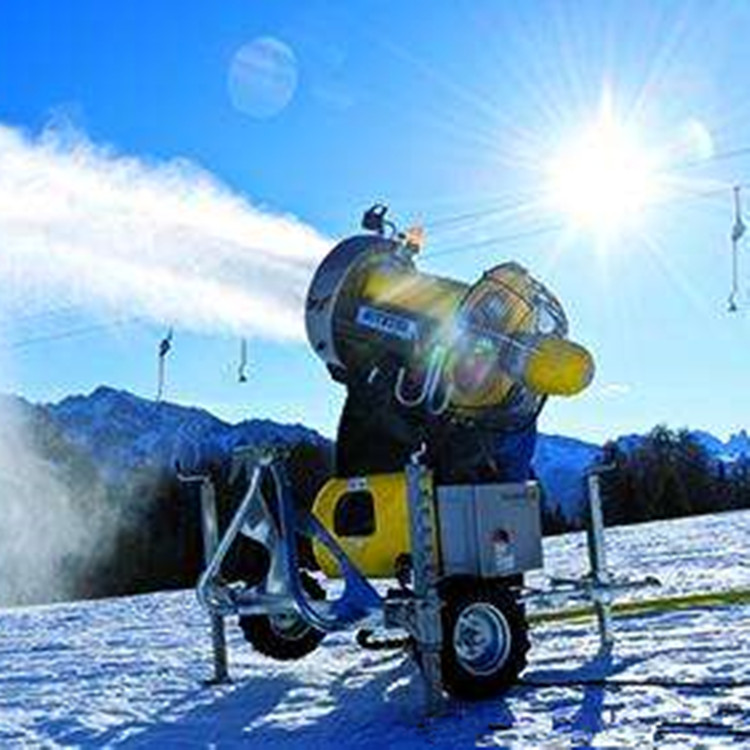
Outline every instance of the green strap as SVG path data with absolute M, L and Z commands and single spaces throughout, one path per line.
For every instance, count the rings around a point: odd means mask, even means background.
M 667 612 L 685 609 L 727 606 L 741 604 L 750 604 L 750 589 L 734 589 L 727 591 L 678 595 L 633 601 L 615 603 L 611 606 L 613 614 L 622 617 Z M 527 619 L 530 624 L 583 619 L 595 616 L 593 606 L 585 606 L 553 611 L 544 611 L 527 614 Z

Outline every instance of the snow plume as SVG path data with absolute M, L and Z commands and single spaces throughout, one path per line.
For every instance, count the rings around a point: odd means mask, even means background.
M 86 591 L 86 578 L 92 578 L 95 567 L 109 553 L 119 525 L 114 510 L 106 501 L 105 489 L 94 475 L 68 455 L 66 460 L 59 460 L 65 448 L 56 432 L 33 407 L 11 399 L 1 399 L 0 405 L 0 606 L 66 600 Z
M 125 321 L 136 319 L 211 334 L 240 334 L 278 340 L 298 340 L 304 333 L 304 295 L 311 274 L 330 242 L 298 220 L 252 204 L 201 168 L 182 159 L 159 163 L 120 155 L 62 124 L 34 135 L 0 124 L 0 316 L 13 320 L 35 310 L 75 309 L 95 319 Z M 80 579 L 118 531 L 104 490 L 86 468 L 57 460 L 51 445 L 38 445 L 38 430 L 5 403 L 0 404 L 0 604 L 63 599 L 79 591 Z
M 292 340 L 303 336 L 303 297 L 313 269 L 331 243 L 310 227 L 293 218 L 253 205 L 202 169 L 182 159 L 158 163 L 118 155 L 66 127 L 48 129 L 35 138 L 0 123 L 0 284 L 4 290 L 1 304 L 16 310 L 72 304 L 98 315 L 128 316 L 206 333 L 226 333 Z

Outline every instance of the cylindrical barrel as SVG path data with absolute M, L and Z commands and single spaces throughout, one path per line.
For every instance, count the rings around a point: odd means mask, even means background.
M 417 378 L 434 366 L 442 368 L 438 374 L 444 392 L 448 394 L 447 407 L 457 417 L 477 418 L 486 414 L 522 419 L 535 413 L 546 395 L 571 395 L 585 388 L 593 376 L 593 359 L 583 347 L 567 340 L 567 322 L 560 302 L 519 264 L 506 263 L 488 271 L 475 285 L 419 272 L 414 263 L 414 256 L 404 244 L 378 236 L 363 235 L 345 240 L 335 247 L 316 272 L 307 299 L 307 332 L 312 346 L 338 380 L 368 377 L 388 360 Z

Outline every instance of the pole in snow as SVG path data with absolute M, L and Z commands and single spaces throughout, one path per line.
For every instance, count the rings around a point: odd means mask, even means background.
M 613 643 L 611 597 L 608 587 L 612 584 L 607 567 L 603 515 L 601 496 L 601 474 L 610 467 L 601 466 L 593 468 L 588 474 L 587 479 L 589 507 L 589 524 L 587 524 L 587 543 L 590 566 L 590 575 L 592 580 L 594 609 L 596 614 L 602 651 L 610 649 Z
M 215 486 L 212 479 L 209 475 L 184 475 L 177 465 L 177 474 L 179 481 L 185 484 L 198 485 L 200 494 L 200 510 L 205 569 L 209 567 L 219 544 L 219 528 Z M 219 685 L 229 683 L 227 645 L 224 618 L 221 614 L 212 613 L 210 617 L 213 663 L 213 677 L 205 681 L 205 685 Z
M 204 477 L 200 487 L 202 527 L 205 565 L 209 565 L 219 543 L 219 535 L 215 487 L 210 477 Z M 212 614 L 210 619 L 214 668 L 214 677 L 208 684 L 223 684 L 229 682 L 227 658 L 227 650 L 225 629 L 223 615 Z

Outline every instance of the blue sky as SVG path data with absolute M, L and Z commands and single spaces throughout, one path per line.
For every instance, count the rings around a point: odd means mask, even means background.
M 522 262 L 559 294 L 568 312 L 573 337 L 589 346 L 598 362 L 597 381 L 584 397 L 549 403 L 540 425 L 546 430 L 595 439 L 647 429 L 659 422 L 709 429 L 724 437 L 748 424 L 748 264 L 741 265 L 744 308 L 732 317 L 725 312 L 730 270 L 731 184 L 750 180 L 750 157 L 726 153 L 750 146 L 747 37 L 750 8 L 745 2 L 485 2 L 305 1 L 111 3 L 17 1 L 0 4 L 0 124 L 37 134 L 51 123 L 65 122 L 96 143 L 150 162 L 179 158 L 192 160 L 252 203 L 292 214 L 332 239 L 356 232 L 361 211 L 375 200 L 385 200 L 404 222 L 425 221 L 429 227 L 424 269 L 472 280 L 488 267 L 511 258 Z M 204 406 L 231 420 L 254 416 L 305 422 L 332 434 L 343 395 L 304 344 L 251 339 L 249 384 L 236 383 L 237 337 L 181 331 L 178 324 L 168 370 L 167 394 L 173 400 Z M 640 216 L 636 227 L 603 244 L 590 233 L 573 229 L 539 202 L 552 153 L 596 116 L 606 88 L 617 116 L 633 127 L 679 181 L 679 189 Z M 86 310 L 59 310 L 51 299 L 4 323 L 5 359 L 0 386 L 43 402 L 105 383 L 149 396 L 155 391 L 155 351 L 163 326 L 142 323 L 8 349 L 19 342 L 97 323 Z M 235 107 L 227 81 L 237 51 L 259 37 L 274 37 L 293 51 L 296 86 L 287 105 L 273 116 L 258 118 Z M 683 135 L 697 123 L 711 150 L 692 153 Z M 499 211 L 475 223 L 438 224 L 458 214 L 495 208 Z M 497 239 L 472 249 L 472 241 Z M 716 195 L 689 197 L 716 188 Z

